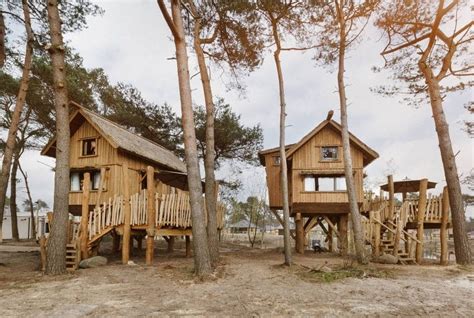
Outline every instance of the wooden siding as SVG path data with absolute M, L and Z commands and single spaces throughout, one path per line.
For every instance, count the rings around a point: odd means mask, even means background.
M 342 148 L 342 141 L 340 133 L 330 126 L 327 126 L 309 140 L 293 154 L 292 159 L 289 163 L 289 197 L 291 205 L 300 203 L 304 203 L 306 212 L 310 210 L 309 204 L 313 203 L 318 206 L 318 210 L 324 209 L 324 202 L 331 206 L 337 203 L 341 203 L 343 207 L 349 202 L 346 191 L 338 192 L 304 192 L 304 173 L 339 174 L 343 173 L 344 168 Z M 280 155 L 277 149 L 275 152 L 265 154 L 265 164 L 267 185 L 269 192 L 269 199 L 270 207 L 276 209 L 282 209 L 280 179 L 280 166 L 274 164 L 273 157 Z M 357 194 L 358 202 L 363 202 L 363 152 L 351 144 L 351 151 L 354 173 L 354 178 Z M 333 161 L 321 161 L 321 146 L 338 146 L 338 159 Z

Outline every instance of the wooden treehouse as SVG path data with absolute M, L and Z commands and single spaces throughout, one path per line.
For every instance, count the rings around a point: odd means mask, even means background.
M 70 242 L 68 246 L 68 266 L 75 269 L 80 258 L 87 258 L 97 253 L 100 242 L 105 235 L 110 234 L 113 238 L 115 252 L 122 246 L 122 261 L 127 264 L 134 239 L 141 250 L 143 238 L 146 238 L 146 262 L 151 265 L 153 260 L 154 239 L 160 236 L 166 239 L 171 250 L 176 236 L 184 236 L 186 240 L 186 254 L 190 254 L 190 240 L 192 225 L 186 170 L 185 164 L 169 150 L 147 139 L 133 133 L 113 122 L 71 101 L 72 113 L 70 117 L 70 178 L 69 213 L 81 218 L 76 227 L 70 226 Z M 43 155 L 55 157 L 56 151 L 56 141 L 54 137 L 42 150 Z M 223 228 L 223 206 L 218 202 L 218 227 Z M 80 253 L 75 253 L 76 246 Z
M 349 203 L 346 189 L 340 124 L 331 119 L 331 112 L 327 118 L 317 126 L 297 143 L 286 146 L 290 215 L 294 220 L 297 229 L 291 235 L 295 239 L 296 252 L 303 253 L 307 244 L 306 236 L 317 224 L 323 229 L 331 251 L 335 250 L 332 238 L 337 238 L 339 252 L 347 254 L 349 237 Z M 350 144 L 356 193 L 359 210 L 362 212 L 367 244 L 371 245 L 374 254 L 378 255 L 383 252 L 389 252 L 397 255 L 402 262 L 409 262 L 413 257 L 406 251 L 400 251 L 401 244 L 396 241 L 412 241 L 422 245 L 423 235 L 423 228 L 434 228 L 442 224 L 441 201 L 438 197 L 436 202 L 437 212 L 430 213 L 436 207 L 431 203 L 434 199 L 415 201 L 406 199 L 401 206 L 395 206 L 394 192 L 404 190 L 397 188 L 391 192 L 390 199 L 365 195 L 363 188 L 364 168 L 380 156 L 377 153 L 350 132 Z M 280 160 L 279 147 L 260 151 L 259 156 L 261 164 L 265 166 L 270 208 L 281 224 L 283 220 L 277 211 L 282 209 L 282 199 L 280 175 Z M 408 232 L 412 229 L 417 229 L 420 234 L 416 236 Z M 417 192 L 415 187 L 407 189 L 406 193 Z M 420 198 L 426 195 L 426 190 L 420 189 Z M 420 227 L 418 217 L 422 216 L 423 223 Z M 418 203 L 427 207 L 418 209 Z M 427 185 L 434 186 L 433 182 Z

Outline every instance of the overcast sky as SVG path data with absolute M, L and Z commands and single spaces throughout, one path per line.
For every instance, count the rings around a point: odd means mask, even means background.
M 416 179 L 426 177 L 439 184 L 433 193 L 439 193 L 445 184 L 435 129 L 429 106 L 423 105 L 416 109 L 401 103 L 397 98 L 387 98 L 370 93 L 370 88 L 389 81 L 387 73 L 374 74 L 370 68 L 375 65 L 381 66 L 383 61 L 379 54 L 384 44 L 376 30 L 370 29 L 362 44 L 348 54 L 346 76 L 349 111 L 349 125 L 352 132 L 380 154 L 380 158 L 367 167 L 367 173 L 372 183 L 384 182 L 387 171 L 392 171 L 396 180 L 404 178 Z M 104 16 L 90 18 L 88 30 L 65 37 L 83 58 L 86 67 L 103 67 L 113 82 L 131 83 L 139 89 L 148 100 L 161 104 L 167 102 L 180 114 L 177 76 L 175 60 L 170 60 L 174 55 L 174 46 L 170 39 L 170 34 L 155 1 L 98 1 L 105 11 Z M 335 109 L 334 119 L 339 120 L 336 74 L 315 65 L 310 53 L 286 52 L 281 56 L 287 97 L 287 143 L 296 142 L 325 118 L 328 110 Z M 244 80 L 247 87 L 245 98 L 235 92 L 227 91 L 222 83 L 224 74 L 212 71 L 212 81 L 215 95 L 223 97 L 242 118 L 246 125 L 260 124 L 264 132 L 264 144 L 265 148 L 278 146 L 279 105 L 276 74 L 272 56 L 269 54 L 261 67 Z M 467 174 L 473 167 L 473 144 L 461 127 L 468 114 L 463 105 L 474 96 L 466 93 L 446 97 L 445 108 L 460 174 Z M 53 173 L 41 162 L 53 165 L 54 161 L 29 151 L 24 157 L 23 164 L 29 173 L 33 196 L 44 199 L 52 205 L 53 189 Z M 265 181 L 262 169 L 253 169 L 243 173 L 242 177 L 252 190 Z M 193 98 L 196 103 L 202 103 L 203 98 L 199 78 L 192 79 Z M 194 56 L 190 56 L 191 74 L 197 73 Z

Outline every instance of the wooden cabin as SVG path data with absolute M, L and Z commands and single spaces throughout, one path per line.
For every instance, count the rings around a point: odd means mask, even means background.
M 115 195 L 123 192 L 124 182 L 128 183 L 129 193 L 137 193 L 146 188 L 146 182 L 143 181 L 146 174 L 147 166 L 152 166 L 157 172 L 162 171 L 186 174 L 186 166 L 175 154 L 163 147 L 122 127 L 115 123 L 95 113 L 72 102 L 70 106 L 74 109 L 70 121 L 70 132 L 71 136 L 70 145 L 70 191 L 69 198 L 70 212 L 74 215 L 81 215 L 82 196 L 83 191 L 82 187 L 85 172 L 89 172 L 91 180 L 90 185 L 89 204 L 91 208 L 102 202 L 107 201 Z M 42 155 L 54 158 L 56 153 L 56 139 L 54 138 L 42 149 Z M 127 176 L 122 175 L 122 167 L 125 163 L 129 166 Z
M 286 146 L 286 153 L 288 172 L 288 180 L 290 215 L 295 218 L 296 226 L 296 236 L 297 250 L 303 251 L 303 244 L 300 239 L 304 232 L 302 228 L 304 219 L 308 219 L 307 223 L 322 216 L 331 224 L 340 223 L 339 227 L 347 228 L 347 224 L 349 209 L 348 196 L 346 190 L 342 147 L 341 126 L 329 117 L 318 125 L 297 143 Z M 261 164 L 265 166 L 270 208 L 274 211 L 282 209 L 282 200 L 280 176 L 280 160 L 279 147 L 260 151 L 259 156 Z M 362 207 L 364 199 L 363 184 L 364 173 L 363 169 L 378 157 L 377 152 L 370 148 L 354 135 L 350 133 L 350 143 L 355 184 L 359 206 Z
M 426 191 L 437 184 L 426 179 L 418 180 L 405 180 L 394 182 L 392 176 L 388 176 L 388 183 L 381 186 L 381 193 L 388 192 L 388 199 L 383 194 L 375 198 L 372 193 L 363 193 L 364 168 L 378 158 L 378 154 L 354 135 L 350 133 L 350 146 L 357 200 L 362 217 L 367 246 L 371 245 L 373 254 L 376 258 L 383 253 L 389 253 L 397 256 L 403 265 L 412 262 L 421 263 L 423 256 L 423 239 L 424 229 L 440 229 L 441 247 L 440 263 L 447 264 L 447 229 L 451 226 L 448 200 L 446 189 L 440 196 L 428 196 Z M 286 146 L 290 216 L 294 218 L 296 229 L 295 233 L 291 233 L 296 242 L 296 251 L 303 254 L 306 243 L 305 237 L 313 227 L 319 225 L 326 234 L 329 250 L 334 252 L 333 239 L 337 237 L 338 249 L 343 254 L 347 253 L 349 236 L 348 218 L 350 211 L 346 187 L 340 124 L 331 119 L 331 114 L 298 142 Z M 284 223 L 277 210 L 283 210 L 280 175 L 280 152 L 278 147 L 259 151 L 260 163 L 265 166 L 270 208 L 280 222 Z M 395 193 L 402 193 L 403 199 L 401 206 L 395 205 Z M 415 200 L 408 198 L 407 194 L 419 192 L 419 199 Z
M 337 214 L 349 212 L 348 200 L 345 183 L 341 133 L 341 126 L 333 120 L 325 120 L 298 142 L 298 143 L 286 146 L 286 152 L 288 169 L 290 210 L 291 214 L 300 213 L 306 216 L 321 213 L 327 214 L 332 213 Z M 280 179 L 280 162 L 279 147 L 260 151 L 259 156 L 261 164 L 265 166 L 269 196 L 270 209 L 282 209 Z M 370 148 L 354 135 L 350 134 L 350 140 L 354 179 L 357 193 L 358 202 L 361 206 L 364 197 L 363 188 L 364 168 L 379 156 L 376 151 Z
M 80 249 L 80 258 L 86 258 L 97 252 L 100 242 L 104 236 L 110 233 L 114 238 L 114 247 L 117 251 L 122 238 L 122 262 L 127 263 L 134 238 L 141 249 L 143 238 L 147 237 L 147 264 L 151 264 L 153 259 L 153 243 L 156 236 L 165 237 L 171 247 L 175 236 L 186 236 L 186 254 L 190 253 L 191 213 L 187 183 L 186 165 L 173 153 L 160 145 L 140 136 L 101 116 L 71 101 L 70 132 L 70 177 L 69 212 L 76 216 L 81 216 L 80 225 L 71 235 L 70 254 L 78 255 L 73 249 Z M 43 155 L 56 157 L 56 138 L 53 138 L 42 150 Z M 218 227 L 223 228 L 223 205 L 218 202 Z M 76 258 L 71 264 L 77 266 Z

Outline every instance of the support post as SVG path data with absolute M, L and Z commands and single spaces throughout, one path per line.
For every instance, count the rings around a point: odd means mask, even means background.
M 343 255 L 347 255 L 348 247 L 348 214 L 341 214 L 338 221 L 338 227 L 339 235 L 338 239 L 339 243 L 339 249 L 341 254 Z
M 305 243 L 303 218 L 301 214 L 302 213 L 296 213 L 295 217 L 296 231 L 296 242 L 295 246 L 296 252 L 300 254 L 304 254 L 304 243 Z
M 155 196 L 154 173 L 154 168 L 148 165 L 146 174 L 147 186 L 147 207 L 148 223 L 147 230 L 146 253 L 146 265 L 153 265 L 154 247 L 155 223 Z
M 443 190 L 442 203 L 442 216 L 440 232 L 441 253 L 440 260 L 440 265 L 448 265 L 448 238 L 447 229 L 449 214 L 449 199 L 448 190 L 445 186 Z
M 328 226 L 327 241 L 328 239 L 328 248 L 330 252 L 334 252 L 333 235 L 333 228 L 330 226 Z
M 124 224 L 122 242 L 122 263 L 127 265 L 130 257 L 131 223 L 131 211 L 130 200 L 129 185 L 128 164 L 124 163 L 122 167 L 123 202 L 124 214 Z
M 143 237 L 141 236 L 136 236 L 137 244 L 137 248 L 139 252 L 141 252 L 143 248 L 142 244 L 143 240 Z
M 428 180 L 423 178 L 420 182 L 419 197 L 418 205 L 417 226 L 417 237 L 418 241 L 416 247 L 416 263 L 421 264 L 423 257 L 424 225 L 424 219 L 426 210 L 427 198 L 427 190 Z
M 186 248 L 186 258 L 191 257 L 191 245 L 190 236 L 188 235 L 185 236 Z
M 375 221 L 374 230 L 374 255 L 375 257 L 379 257 L 380 256 L 381 238 L 381 227 L 380 223 L 376 222 Z M 374 218 L 378 220 L 379 221 L 381 221 L 381 215 L 380 211 L 376 211 L 375 213 L 374 211 Z
M 388 188 L 389 196 L 388 200 L 389 214 L 389 219 L 392 223 L 394 220 L 394 202 L 394 186 L 393 175 L 389 175 L 388 178 Z M 389 232 L 388 235 L 389 238 L 392 238 L 393 234 L 394 233 Z M 393 229 L 393 226 L 389 224 L 389 227 Z M 386 220 L 382 220 L 383 223 Z
M 90 182 L 90 173 L 86 172 L 84 175 L 83 184 L 82 205 L 81 224 L 80 222 L 81 232 L 81 259 L 86 259 L 89 257 L 88 252 L 88 245 L 87 247 L 88 239 L 88 230 L 87 232 L 89 213 L 89 204 Z

